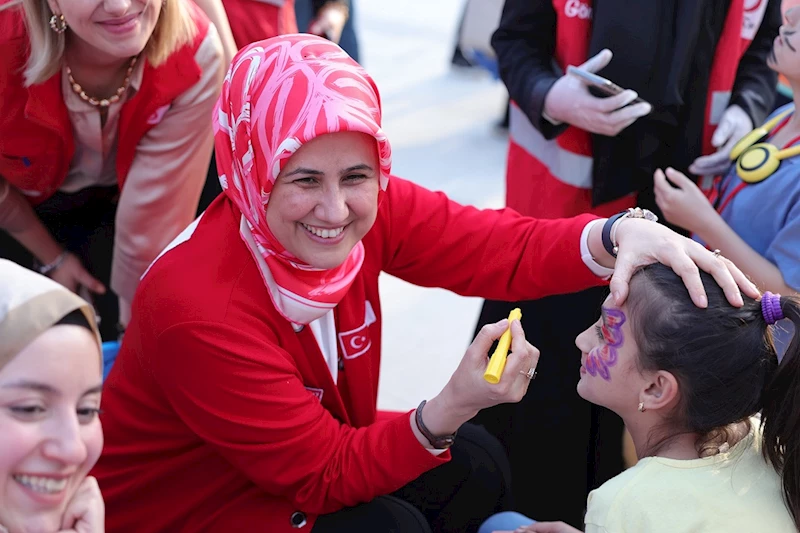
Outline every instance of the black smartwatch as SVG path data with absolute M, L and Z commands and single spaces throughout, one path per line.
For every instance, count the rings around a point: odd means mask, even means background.
M 607 219 L 603 226 L 601 235 L 602 243 L 605 249 L 612 257 L 617 258 L 618 246 L 613 241 L 611 237 L 612 230 L 615 223 L 622 218 L 629 218 L 642 219 L 654 222 L 658 222 L 658 217 L 648 209 L 634 208 L 630 208 L 615 215 Z
M 423 400 L 415 411 L 415 419 L 417 427 L 429 442 L 433 448 L 439 450 L 446 449 L 452 446 L 455 440 L 457 432 L 449 435 L 439 436 L 434 436 L 425 425 L 422 418 L 422 411 L 427 400 Z
M 601 235 L 602 239 L 602 243 L 605 249 L 611 256 L 615 258 L 617 257 L 618 247 L 611 241 L 611 230 L 615 222 L 624 216 L 628 214 L 628 211 L 624 211 L 614 215 L 607 219 L 603 226 Z

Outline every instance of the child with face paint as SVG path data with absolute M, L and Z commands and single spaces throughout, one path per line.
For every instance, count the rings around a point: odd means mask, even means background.
M 800 326 L 800 299 L 766 292 L 759 301 L 747 297 L 743 308 L 730 307 L 714 280 L 701 274 L 710 300 L 707 310 L 693 306 L 678 276 L 659 263 L 642 268 L 632 279 L 629 300 L 619 308 L 609 298 L 603 305 L 600 319 L 575 339 L 583 359 L 577 391 L 582 398 L 617 412 L 631 433 L 639 462 L 590 494 L 585 519 L 585 532 L 743 532 L 797 533 L 800 529 L 800 338 L 795 336 L 782 359 L 778 357 L 773 340 L 775 323 L 784 318 Z M 576 529 L 562 522 L 536 522 L 516 513 L 500 513 L 485 522 L 479 533 L 513 530 L 532 533 L 575 533 Z

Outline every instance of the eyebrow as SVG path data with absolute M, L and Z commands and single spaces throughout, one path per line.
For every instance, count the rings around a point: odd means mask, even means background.
M 286 174 L 286 177 L 289 177 L 300 174 L 323 175 L 324 173 L 318 170 L 311 169 L 302 167 L 300 167 Z
M 25 380 L 22 380 L 2 385 L 2 389 L 20 389 L 31 390 L 42 393 L 53 395 L 61 395 L 60 391 L 49 385 L 43 383 Z M 92 394 L 100 393 L 102 389 L 102 383 L 85 391 L 81 396 L 86 396 Z
M 310 175 L 324 175 L 324 172 L 317 170 L 304 167 L 300 167 L 288 173 L 284 176 L 289 177 L 294 176 L 299 174 Z M 373 171 L 372 167 L 366 164 L 358 164 L 344 169 L 339 173 L 346 174 L 355 171 L 362 170 L 366 170 Z
M 359 164 L 346 168 L 340 173 L 344 174 L 360 170 L 367 170 L 372 171 L 373 169 L 369 165 L 365 164 Z

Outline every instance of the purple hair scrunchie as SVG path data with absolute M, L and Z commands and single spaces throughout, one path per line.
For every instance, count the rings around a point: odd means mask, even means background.
M 774 325 L 776 322 L 785 318 L 782 310 L 780 301 L 781 297 L 779 294 L 774 294 L 766 290 L 762 297 L 761 303 L 762 315 L 768 325 Z

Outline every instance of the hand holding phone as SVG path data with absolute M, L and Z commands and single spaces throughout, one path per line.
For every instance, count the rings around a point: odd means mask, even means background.
M 582 80 L 587 85 L 595 88 L 607 96 L 615 96 L 622 93 L 626 90 L 605 78 L 596 74 L 575 66 L 571 65 L 567 67 L 567 74 L 574 76 Z M 632 105 L 640 103 L 646 103 L 646 101 L 637 96 L 631 103 L 626 105 Z
M 624 89 L 596 74 L 610 62 L 613 54 L 608 50 L 603 50 L 577 68 L 568 69 L 568 73 L 555 82 L 545 98 L 544 113 L 553 120 L 564 122 L 593 133 L 609 136 L 615 136 L 641 117 L 651 112 L 652 106 L 639 98 L 635 92 L 629 89 Z M 589 86 L 595 86 L 600 90 L 611 95 L 603 99 L 592 95 L 589 90 Z

